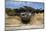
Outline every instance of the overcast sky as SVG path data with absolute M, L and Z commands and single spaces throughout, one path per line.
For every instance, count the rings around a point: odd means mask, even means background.
M 41 9 L 39 8 L 43 9 L 44 8 L 44 4 L 39 2 L 40 3 L 36 2 L 35 3 L 33 2 L 18 2 L 11 0 L 6 0 L 6 8 L 17 8 L 21 7 L 26 6 L 32 7 L 36 9 Z

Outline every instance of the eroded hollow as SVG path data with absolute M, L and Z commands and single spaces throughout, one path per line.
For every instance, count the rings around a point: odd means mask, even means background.
M 33 15 L 29 12 L 22 12 L 20 15 L 22 21 L 20 21 L 24 24 L 28 24 L 30 21 L 31 15 Z
M 24 24 L 28 24 L 30 21 L 30 19 L 24 20 L 23 18 L 21 22 Z

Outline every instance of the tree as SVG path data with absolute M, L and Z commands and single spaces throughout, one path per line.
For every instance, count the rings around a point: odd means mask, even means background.
M 5 11 L 8 15 L 11 13 L 11 9 L 10 8 L 6 8 Z

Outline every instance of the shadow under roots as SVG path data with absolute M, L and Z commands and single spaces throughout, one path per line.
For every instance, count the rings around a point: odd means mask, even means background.
M 30 23 L 30 19 L 26 20 L 21 19 L 23 20 L 21 21 L 23 24 L 27 24 Z

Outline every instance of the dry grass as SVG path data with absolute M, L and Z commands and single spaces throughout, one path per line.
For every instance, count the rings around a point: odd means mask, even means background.
M 43 19 L 44 21 L 43 13 L 40 13 L 36 14 L 36 12 L 34 16 L 33 15 L 31 19 L 33 20 L 30 22 L 32 25 L 42 25 L 44 23 Z
M 21 18 L 18 16 L 8 16 L 6 19 L 6 25 L 11 25 L 12 27 L 12 25 L 16 26 L 20 26 L 21 24 Z M 44 20 L 43 15 L 43 13 L 40 13 L 36 14 L 36 12 L 34 16 L 32 16 L 30 24 L 35 25 L 39 25 L 43 24 L 43 18 Z
M 6 18 L 6 25 L 9 25 L 14 26 L 12 25 L 16 26 L 20 26 L 21 22 L 21 18 L 17 16 L 8 16 L 10 17 Z
M 35 15 L 31 17 L 30 23 L 26 25 L 21 23 L 21 18 L 18 16 L 6 16 L 6 23 L 6 30 L 13 30 L 18 29 L 22 29 L 34 28 L 43 28 L 43 21 L 44 17 L 43 19 L 43 13 L 37 13 L 39 14 L 35 14 Z M 7 26 L 11 26 L 9 27 L 7 27 Z M 15 27 L 14 28 L 14 26 L 15 26 Z M 19 27 L 18 28 L 18 26 L 19 26 Z M 23 27 L 24 27 L 25 28 L 23 28 Z

